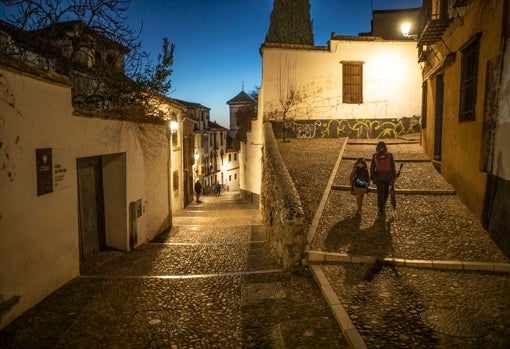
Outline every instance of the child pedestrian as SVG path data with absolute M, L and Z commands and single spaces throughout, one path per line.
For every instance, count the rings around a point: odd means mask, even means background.
M 362 158 L 358 158 L 354 165 L 350 176 L 351 188 L 351 194 L 356 195 L 357 205 L 357 213 L 361 215 L 364 195 L 368 193 L 370 178 L 368 168 L 366 161 Z

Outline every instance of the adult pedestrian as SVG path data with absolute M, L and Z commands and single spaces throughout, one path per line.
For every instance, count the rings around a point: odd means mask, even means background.
M 219 197 L 220 195 L 221 189 L 221 187 L 218 181 L 215 185 L 215 196 Z
M 396 172 L 394 159 L 392 154 L 388 152 L 387 145 L 381 140 L 376 147 L 376 152 L 373 154 L 370 166 L 370 176 L 377 188 L 378 215 L 381 216 L 385 214 L 385 207 L 388 199 L 390 187 L 395 179 L 396 177 Z
M 194 190 L 196 194 L 196 202 L 199 203 L 200 203 L 200 195 L 202 190 L 202 186 L 199 179 L 197 179 L 194 186 Z

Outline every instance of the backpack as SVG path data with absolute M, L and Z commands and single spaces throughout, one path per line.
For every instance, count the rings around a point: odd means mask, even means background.
M 368 170 L 365 168 L 357 167 L 355 168 L 354 177 L 354 183 L 356 187 L 367 187 L 369 186 L 368 179 Z
M 375 154 L 375 172 L 378 173 L 385 173 L 392 172 L 391 161 L 391 154 L 389 153 L 383 153 L 381 154 Z

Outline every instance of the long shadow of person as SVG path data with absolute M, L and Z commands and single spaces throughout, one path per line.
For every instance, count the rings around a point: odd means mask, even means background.
M 370 281 L 381 271 L 384 264 L 383 261 L 385 257 L 394 257 L 394 252 L 391 231 L 391 225 L 393 222 L 393 218 L 384 219 L 383 217 L 376 220 L 372 226 L 366 231 L 369 238 L 370 236 L 372 243 L 365 246 L 366 250 L 366 255 L 375 257 L 375 262 L 369 266 L 365 276 L 365 280 Z M 392 265 L 391 267 L 396 276 L 398 276 L 398 272 Z
M 361 214 L 356 214 L 338 222 L 332 226 L 325 240 L 325 249 L 329 252 L 336 252 L 347 253 L 350 248 L 357 238 L 359 234 L 361 221 Z

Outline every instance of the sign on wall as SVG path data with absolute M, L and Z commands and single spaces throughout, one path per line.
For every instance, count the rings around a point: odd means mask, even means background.
M 58 149 L 45 148 L 43 149 L 36 149 L 36 160 L 37 182 L 37 195 L 40 196 L 69 187 L 69 178 L 68 169 L 64 161 L 65 157 L 63 152 Z
M 45 148 L 43 149 L 36 149 L 36 160 L 37 182 L 37 194 L 38 196 L 46 194 L 53 192 L 53 185 L 52 162 L 52 148 Z

